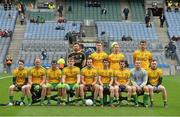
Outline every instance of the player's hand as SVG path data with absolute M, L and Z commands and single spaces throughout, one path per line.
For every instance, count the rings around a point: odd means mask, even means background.
M 142 88 L 138 86 L 137 89 L 138 92 L 142 92 Z

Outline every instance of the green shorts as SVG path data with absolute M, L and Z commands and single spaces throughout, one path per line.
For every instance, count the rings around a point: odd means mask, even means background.
M 79 84 L 75 83 L 71 84 L 66 84 L 66 89 L 69 90 L 76 90 L 74 89 L 79 88 Z
M 110 89 L 109 84 L 103 84 L 103 89 L 108 89 L 109 90 Z
M 58 88 L 58 84 L 60 83 L 47 83 L 46 86 L 47 84 L 47 88 L 56 89 Z

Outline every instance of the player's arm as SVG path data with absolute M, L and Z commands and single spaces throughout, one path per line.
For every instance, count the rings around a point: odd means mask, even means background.
M 143 82 L 140 86 L 140 87 L 144 87 L 147 83 L 148 79 L 147 72 L 145 71 L 143 71 Z
M 133 63 L 135 63 L 136 57 L 136 50 L 133 54 Z
M 77 74 L 77 84 L 80 84 L 80 78 L 81 78 L 80 74 Z
M 85 76 L 81 75 L 81 80 L 82 84 L 86 85 L 85 80 L 84 82 L 84 77 Z
M 13 77 L 12 81 L 15 86 L 16 84 L 16 76 L 13 76 Z
M 28 82 L 31 86 L 33 84 L 32 79 L 32 75 L 29 75 L 28 78 Z
M 43 79 L 41 83 L 40 82 L 40 86 L 41 86 L 46 83 L 46 76 L 45 73 L 42 77 Z
M 109 86 L 113 86 L 112 85 L 114 81 L 114 77 L 112 76 L 111 75 L 111 79 L 109 85 Z
M 83 54 L 83 58 L 82 67 L 85 67 L 86 63 L 86 57 L 84 53 Z
M 130 81 L 130 79 L 128 79 L 125 85 L 127 85 L 125 86 L 129 85 Z
M 155 86 L 158 86 L 162 84 L 162 79 L 164 78 L 160 77 L 158 81 L 158 84 Z
M 117 77 L 114 77 L 115 81 L 115 84 L 119 86 L 120 85 L 118 81 L 117 82 Z
M 97 81 L 98 77 L 99 76 L 95 76 L 94 79 L 93 83 L 91 84 L 94 85 L 95 85 Z
M 100 77 L 99 75 L 98 78 L 99 84 L 103 86 L 102 79 L 101 75 Z
M 24 83 L 23 84 L 23 85 L 27 85 L 28 81 L 28 76 L 26 76 L 25 79 Z
M 66 75 L 63 74 L 61 82 L 64 83 L 65 83 L 65 81 Z

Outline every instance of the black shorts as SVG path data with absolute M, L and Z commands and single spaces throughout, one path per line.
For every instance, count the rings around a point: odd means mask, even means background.
M 91 85 L 85 85 L 84 90 L 87 91 L 93 91 L 93 86 Z

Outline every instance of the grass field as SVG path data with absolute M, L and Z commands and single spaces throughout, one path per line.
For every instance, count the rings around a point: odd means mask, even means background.
M 112 108 L 110 107 L 106 107 L 102 108 L 98 107 L 83 107 L 77 106 L 79 107 L 71 106 L 29 106 L 31 107 L 23 106 L 12 106 L 14 107 L 2 106 L 0 108 L 0 116 L 141 116 L 180 116 L 180 76 L 166 76 L 168 77 L 164 77 L 163 83 L 166 88 L 167 88 L 168 96 L 168 108 L 164 108 L 163 106 L 163 102 L 160 94 L 155 94 L 155 104 L 153 108 L 149 108 L 139 107 L 137 108 L 124 106 Z M 7 74 L 1 74 L 0 81 L 0 103 L 7 103 L 8 101 L 8 95 L 7 90 L 8 92 L 8 86 L 11 84 L 12 80 L 11 78 L 1 78 L 7 76 Z M 17 99 L 17 93 L 15 99 Z

